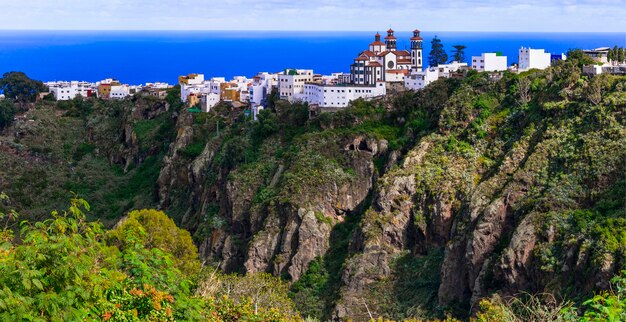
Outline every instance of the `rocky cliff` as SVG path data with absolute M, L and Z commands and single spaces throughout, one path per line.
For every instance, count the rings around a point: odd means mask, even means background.
M 418 93 L 404 93 L 382 102 L 360 102 L 343 112 L 309 118 L 299 107 L 280 102 L 256 124 L 243 121 L 239 111 L 226 107 L 203 119 L 183 113 L 178 121 L 178 136 L 165 159 L 158 182 L 160 202 L 165 210 L 180 209 L 180 220 L 194 235 L 204 257 L 226 271 L 269 272 L 295 282 L 295 297 L 313 294 L 327 306 L 310 311 L 319 315 L 367 319 L 370 315 L 400 318 L 411 316 L 434 317 L 447 312 L 469 314 L 481 298 L 497 292 L 503 295 L 548 291 L 570 296 L 607 287 L 609 278 L 624 265 L 624 238 L 610 236 L 624 230 L 623 204 L 618 196 L 624 191 L 625 132 L 623 128 L 625 81 L 619 78 L 581 79 L 576 65 L 569 63 L 545 71 L 508 76 L 497 82 L 477 73 L 463 81 L 443 80 Z M 346 245 L 333 247 L 333 233 L 343 229 L 352 217 Z M 402 272 L 421 282 L 412 290 L 401 289 Z M 602 98 L 599 102 L 589 98 L 600 89 Z M 195 154 L 188 152 L 193 144 L 200 146 Z M 326 281 L 316 287 L 313 277 Z M 587 220 L 588 227 L 573 227 Z
M 606 75 L 589 78 L 582 76 L 575 59 L 542 71 L 531 71 L 518 75 L 506 74 L 498 81 L 486 74 L 470 73 L 464 80 L 441 79 L 422 91 L 399 93 L 377 101 L 355 101 L 349 108 L 333 113 L 311 114 L 307 106 L 275 100 L 254 122 L 240 108 L 221 103 L 209 113 L 192 113 L 182 106 L 174 89 L 165 101 L 146 97 L 122 101 L 75 100 L 70 102 L 40 103 L 0 136 L 0 188 L 12 197 L 15 209 L 49 209 L 30 196 L 62 204 L 67 190 L 80 193 L 101 211 L 93 216 L 112 224 L 118 215 L 135 208 L 160 207 L 180 225 L 190 231 L 204 262 L 228 272 L 269 272 L 290 282 L 292 297 L 303 316 L 351 318 L 357 321 L 380 317 L 396 319 L 415 318 L 467 317 L 475 311 L 479 299 L 497 294 L 505 297 L 523 292 L 546 292 L 575 301 L 597 290 L 607 288 L 609 279 L 624 267 L 626 254 L 625 173 L 626 162 L 624 115 L 626 107 L 626 79 Z

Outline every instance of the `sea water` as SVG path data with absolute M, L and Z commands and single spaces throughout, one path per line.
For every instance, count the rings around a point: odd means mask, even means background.
M 276 72 L 288 68 L 314 69 L 316 73 L 348 72 L 353 59 L 373 41 L 376 31 L 364 32 L 190 31 L 0 31 L 0 73 L 11 71 L 22 71 L 32 78 L 45 81 L 60 80 L 76 80 L 95 81 L 107 78 L 115 78 L 127 84 L 141 84 L 158 81 L 176 83 L 178 76 L 191 73 L 204 73 L 206 78 L 217 76 L 231 77 L 240 75 L 250 77 L 261 71 Z M 425 57 L 430 50 L 430 42 L 434 36 L 440 38 L 451 58 L 452 45 L 465 45 L 466 63 L 475 55 L 485 52 L 501 52 L 508 57 L 508 64 L 517 62 L 519 47 L 540 48 L 555 54 L 563 53 L 572 48 L 589 49 L 606 46 L 626 46 L 626 33 L 579 33 L 439 32 L 423 31 Z M 408 49 L 411 32 L 396 32 L 398 49 Z M 386 35 L 381 29 L 382 39 Z

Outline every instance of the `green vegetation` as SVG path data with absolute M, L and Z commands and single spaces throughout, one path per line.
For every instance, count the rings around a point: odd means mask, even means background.
M 516 297 L 504 299 L 497 295 L 490 298 L 481 300 L 476 322 L 499 321 L 515 322 L 522 321 L 581 321 L 585 322 L 596 321 L 625 321 L 626 315 L 626 271 L 623 271 L 621 275 L 612 278 L 612 286 L 609 291 L 603 291 L 584 301 L 580 307 L 574 306 L 572 302 L 558 300 L 554 295 L 547 293 L 534 295 L 530 294 L 520 294 Z
M 12 197 L 10 206 L 21 211 L 28 210 L 28 219 L 40 220 L 47 216 L 47 209 L 61 207 L 67 198 L 70 191 L 89 197 L 96 211 L 90 213 L 91 218 L 103 219 L 108 226 L 125 212 L 132 209 L 156 206 L 155 186 L 161 167 L 161 161 L 175 136 L 175 121 L 172 117 L 176 107 L 166 110 L 164 101 L 149 97 L 140 97 L 119 101 L 107 101 L 91 98 L 78 97 L 72 100 L 58 102 L 47 100 L 29 103 L 27 110 L 21 112 L 22 118 L 0 136 L 0 144 L 11 148 L 0 153 L 0 176 L 11 180 L 0 180 L 0 188 Z M 9 101 L 0 101 L 2 115 L 13 104 Z M 144 112 L 148 117 L 139 115 Z
M 463 45 L 454 45 L 453 48 L 454 48 L 452 61 L 463 62 L 465 61 L 465 50 L 467 47 Z
M 366 296 L 368 303 L 375 304 L 372 308 L 385 317 L 400 321 L 412 318 L 433 319 L 439 317 L 442 313 L 437 311 L 438 307 L 437 293 L 440 281 L 440 270 L 443 259 L 443 249 L 434 249 L 428 255 L 417 257 L 409 253 L 398 256 L 393 264 L 393 273 L 388 277 L 371 288 Z
M 524 222 L 537 239 L 529 259 L 527 294 L 499 298 L 506 282 L 494 269 L 479 280 L 487 296 L 476 319 L 490 321 L 605 319 L 623 319 L 623 278 L 617 277 L 608 292 L 597 289 L 624 266 L 626 255 L 624 115 L 626 100 L 626 78 L 608 75 L 583 77 L 580 66 L 590 62 L 580 51 L 570 51 L 570 60 L 558 62 L 550 69 L 519 74 L 504 73 L 501 80 L 492 80 L 487 73 L 468 72 L 465 79 L 441 79 L 422 91 L 398 93 L 377 101 L 358 100 L 342 111 L 311 116 L 307 104 L 282 102 L 273 95 L 255 123 L 240 108 L 221 103 L 209 113 L 189 113 L 179 100 L 180 88 L 172 89 L 165 100 L 138 97 L 121 101 L 78 99 L 66 102 L 40 101 L 33 105 L 0 135 L 0 189 L 13 199 L 0 195 L 2 238 L 0 277 L 0 319 L 146 319 L 162 319 L 265 320 L 298 319 L 298 314 L 327 320 L 343 295 L 345 275 L 366 247 L 377 250 L 388 266 L 383 274 L 367 271 L 363 276 L 371 281 L 367 292 L 357 295 L 379 316 L 395 319 L 465 317 L 470 313 L 469 299 L 441 308 L 437 299 L 445 248 L 452 239 L 469 239 L 483 213 L 472 214 L 475 200 L 506 202 L 506 227 L 487 256 L 489 268 L 503 260 L 515 231 Z M 224 275 L 214 268 L 200 266 L 195 245 L 205 244 L 204 252 L 218 255 L 204 260 L 222 265 L 228 272 L 241 271 L 251 246 L 270 233 L 278 240 L 259 245 L 275 248 L 286 239 L 286 221 L 302 209 L 314 212 L 317 224 L 330 234 L 327 251 L 317 253 L 300 278 L 289 286 L 289 253 L 268 255 L 269 267 L 260 269 L 282 276 L 279 280 L 266 274 Z M 356 189 L 371 174 L 373 186 L 364 202 L 348 212 L 332 195 L 340 189 Z M 84 202 L 77 200 L 71 211 L 50 215 L 47 210 L 60 208 L 70 191 L 89 197 L 95 207 L 85 215 L 79 208 Z M 391 192 L 398 180 L 416 183 L 389 200 L 377 200 L 379 191 Z M 396 220 L 402 211 L 408 211 L 409 227 Z M 454 228 L 440 224 L 443 207 Z M 20 233 L 12 234 L 21 219 L 29 219 Z M 170 177 L 159 187 L 156 181 L 163 172 Z M 296 239 L 291 239 L 291 254 L 297 251 Z M 103 230 L 126 216 L 112 231 Z M 149 210 L 158 204 L 168 213 Z M 389 211 L 380 210 L 385 202 L 392 204 Z M 85 216 L 104 223 L 87 223 Z
M 287 285 L 266 274 L 239 276 L 216 276 L 211 268 L 201 271 L 196 249 L 187 232 L 176 227 L 164 213 L 152 210 L 133 211 L 115 230 L 105 231 L 99 223 L 86 221 L 84 212 L 90 210 L 89 204 L 81 199 L 73 199 L 68 211 L 52 212 L 50 219 L 34 223 L 22 222 L 20 232 L 21 242 L 14 242 L 14 232 L 6 227 L 0 233 L 0 319 L 7 321 L 25 320 L 34 321 L 77 320 L 154 321 L 194 320 L 201 321 L 289 321 L 297 318 L 293 304 L 287 297 Z M 6 220 L 7 214 L 0 212 L 0 220 Z M 9 212 L 14 220 L 20 216 L 15 212 Z
M 15 101 L 21 103 L 34 102 L 40 92 L 44 92 L 47 91 L 47 87 L 40 81 L 33 80 L 29 78 L 22 72 L 8 72 L 3 74 L 2 78 L 0 78 L 0 91 L 4 94 L 6 99 Z
M 428 56 L 428 62 L 429 66 L 435 67 L 441 64 L 445 64 L 448 60 L 448 56 L 444 49 L 444 47 L 440 39 L 436 36 L 431 40 L 431 50 Z
M 16 110 L 15 106 L 14 105 L 11 101 L 5 100 L 0 100 L 0 130 L 14 122 L 13 121 L 15 116 Z

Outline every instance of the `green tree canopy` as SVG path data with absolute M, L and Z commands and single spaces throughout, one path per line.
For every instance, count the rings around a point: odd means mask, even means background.
M 4 100 L 0 100 L 0 129 L 4 128 L 4 127 L 9 125 L 13 122 L 16 111 L 15 105 L 12 102 Z
M 440 64 L 445 64 L 448 60 L 448 56 L 444 49 L 443 45 L 440 39 L 436 35 L 431 42 L 431 50 L 428 57 L 428 61 L 430 66 L 437 66 Z
M 567 59 L 568 61 L 572 61 L 576 62 L 579 67 L 582 67 L 584 65 L 590 65 L 595 64 L 595 61 L 590 57 L 586 55 L 585 55 L 583 51 L 579 49 L 571 49 L 566 52 Z
M 466 61 L 465 60 L 465 51 L 464 51 L 467 47 L 464 45 L 454 45 L 453 48 L 454 48 L 453 55 L 453 61 L 462 62 Z
M 89 211 L 90 205 L 82 199 L 73 199 L 67 211 L 51 213 L 51 218 L 37 223 L 21 222 L 19 243 L 10 228 L 0 228 L 0 321 L 183 321 L 289 321 L 298 319 L 291 302 L 287 297 L 287 285 L 278 279 L 264 274 L 254 277 L 225 276 L 223 284 L 239 288 L 231 300 L 227 292 L 220 292 L 220 298 L 195 291 L 199 274 L 188 275 L 179 269 L 200 268 L 196 250 L 188 234 L 177 228 L 164 213 L 154 210 L 133 211 L 114 231 L 105 232 L 99 222 L 86 222 L 84 211 Z M 0 220 L 6 220 L 8 215 L 14 218 L 19 214 L 0 212 Z M 6 195 L 0 193 L 0 201 L 7 199 Z M 183 265 L 186 260 L 192 265 Z
M 148 249 L 159 249 L 173 255 L 174 265 L 178 268 L 186 275 L 192 275 L 198 273 L 200 266 L 198 258 L 197 250 L 188 231 L 177 227 L 173 220 L 167 216 L 164 212 L 152 209 L 144 209 L 130 212 L 126 218 L 122 219 L 116 228 L 107 233 L 109 243 L 123 249 L 133 246 L 134 241 L 128 238 L 129 234 L 138 237 L 140 242 Z
M 34 102 L 39 93 L 47 91 L 47 87 L 40 81 L 32 80 L 24 72 L 6 72 L 0 80 L 0 92 L 4 93 L 5 97 L 8 99 L 14 100 L 18 102 Z

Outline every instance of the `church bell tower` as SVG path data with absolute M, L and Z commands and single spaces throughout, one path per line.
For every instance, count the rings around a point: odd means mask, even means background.
M 390 29 L 386 32 L 388 33 L 386 37 L 385 36 L 385 41 L 387 49 L 387 50 L 392 51 L 396 51 L 397 48 L 396 45 L 397 40 L 395 36 L 394 35 L 394 30 Z
M 423 60 L 422 45 L 423 39 L 420 35 L 420 30 L 417 29 L 413 31 L 413 37 L 410 38 L 411 50 L 411 65 L 413 70 L 421 71 L 423 64 L 422 65 Z

